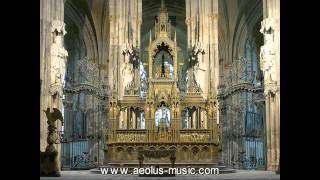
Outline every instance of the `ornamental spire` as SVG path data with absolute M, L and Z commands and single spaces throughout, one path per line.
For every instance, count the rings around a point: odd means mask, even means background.
M 167 10 L 165 6 L 165 1 L 163 0 L 161 0 L 161 4 L 160 11 L 158 14 L 158 16 L 156 24 L 156 29 L 155 34 L 156 38 L 160 36 L 161 37 L 167 37 L 171 38 L 171 26 Z
M 165 4 L 164 0 L 161 0 L 161 6 L 160 11 L 163 12 L 165 11 Z

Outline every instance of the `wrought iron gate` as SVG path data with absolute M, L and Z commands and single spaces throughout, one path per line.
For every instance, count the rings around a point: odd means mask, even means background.
M 78 139 L 80 140 L 71 141 L 61 142 L 61 147 L 62 153 L 61 157 L 62 163 L 62 168 L 79 169 L 91 169 L 97 166 L 95 164 L 92 160 L 90 160 L 88 145 L 88 140 L 86 139 Z
M 243 159 L 242 161 L 244 169 L 264 169 L 265 167 L 265 155 L 264 126 L 263 119 L 262 115 L 252 112 L 247 112 L 249 111 L 246 112 L 245 125 L 244 150 Z

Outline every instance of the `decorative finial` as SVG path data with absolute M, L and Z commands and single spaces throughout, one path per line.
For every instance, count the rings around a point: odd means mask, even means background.
M 165 8 L 165 4 L 164 0 L 161 0 L 161 10 L 164 10 Z

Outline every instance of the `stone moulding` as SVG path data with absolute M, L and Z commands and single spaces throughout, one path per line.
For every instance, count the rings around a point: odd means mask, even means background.
M 81 84 L 77 85 L 72 88 L 64 88 L 64 93 L 69 93 L 73 94 L 80 93 L 82 92 L 86 94 L 93 95 L 98 98 L 103 100 L 107 99 L 107 95 L 98 88 L 94 86 L 86 84 Z
M 144 155 L 146 157 L 157 158 L 166 157 L 171 155 L 175 156 L 175 152 L 177 151 L 173 150 L 169 149 L 171 150 L 142 150 L 138 151 L 139 155 L 140 156 Z
M 244 82 L 246 83 L 241 83 L 233 85 L 229 87 L 224 90 L 220 91 L 220 92 L 217 97 L 219 98 L 217 99 L 224 99 L 228 97 L 230 95 L 236 92 L 245 92 L 243 91 L 251 92 L 255 92 L 253 93 L 259 92 L 263 92 L 263 88 L 261 87 L 257 87 L 250 83 Z

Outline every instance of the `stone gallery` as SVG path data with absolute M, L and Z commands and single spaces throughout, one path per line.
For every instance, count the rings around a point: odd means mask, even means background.
M 40 176 L 60 176 L 64 170 L 92 170 L 104 167 L 139 167 L 143 166 L 184 167 L 188 166 L 203 167 L 219 167 L 222 172 L 235 172 L 239 170 L 259 170 L 280 172 L 280 0 L 44 0 L 40 0 L 40 15 Z

